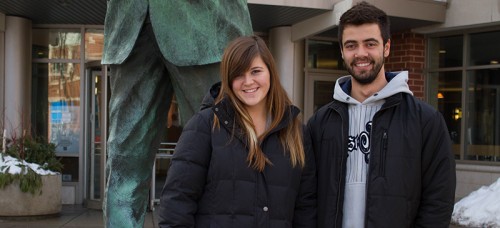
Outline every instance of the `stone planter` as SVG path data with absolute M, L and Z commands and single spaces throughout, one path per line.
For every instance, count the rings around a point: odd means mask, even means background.
M 3 189 L 0 189 L 0 216 L 33 216 L 57 214 L 61 211 L 61 188 L 62 186 L 61 175 L 46 175 L 42 176 L 42 194 L 35 193 L 37 194 L 25 193 L 19 189 L 19 182 L 15 181 L 11 184 Z

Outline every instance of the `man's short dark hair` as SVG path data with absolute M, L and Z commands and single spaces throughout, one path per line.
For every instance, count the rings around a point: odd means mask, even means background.
M 352 25 L 358 26 L 363 24 L 376 23 L 379 27 L 384 45 L 390 38 L 390 22 L 388 17 L 385 12 L 378 8 L 364 1 L 363 1 L 353 6 L 343 14 L 340 19 L 338 30 L 338 36 L 341 46 L 342 44 L 342 36 L 345 26 Z

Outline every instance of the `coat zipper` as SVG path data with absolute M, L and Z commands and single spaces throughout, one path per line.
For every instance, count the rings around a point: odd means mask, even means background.
M 334 109 L 340 116 L 342 125 L 341 127 L 342 131 L 341 138 L 341 152 L 342 150 L 341 157 L 341 171 L 338 177 L 339 184 L 340 188 L 337 195 L 337 204 L 336 202 L 337 208 L 336 207 L 337 212 L 335 216 L 334 228 L 338 223 L 340 211 L 344 209 L 342 208 L 341 210 L 340 205 L 342 204 L 343 206 L 343 201 L 341 204 L 341 193 L 345 191 L 345 185 L 343 184 L 343 180 L 345 177 L 345 166 L 344 157 L 347 152 L 345 145 L 347 145 L 347 142 L 345 142 L 345 128 L 344 117 L 340 111 L 335 109 Z

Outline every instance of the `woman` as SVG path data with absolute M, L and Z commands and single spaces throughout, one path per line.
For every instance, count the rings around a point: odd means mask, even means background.
M 225 50 L 221 64 L 221 83 L 213 86 L 203 105 L 214 106 L 202 110 L 187 123 L 178 142 L 161 198 L 159 215 L 161 227 L 270 227 L 274 228 L 287 227 L 316 227 L 316 181 L 314 160 L 309 149 L 309 142 L 303 144 L 302 125 L 298 117 L 299 110 L 292 105 L 280 83 L 273 57 L 262 39 L 256 36 L 239 37 L 231 42 Z

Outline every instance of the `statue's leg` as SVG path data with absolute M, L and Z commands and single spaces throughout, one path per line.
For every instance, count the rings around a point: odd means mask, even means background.
M 220 64 L 218 63 L 204 65 L 179 67 L 173 65 L 167 61 L 165 61 L 165 65 L 167 66 L 174 90 L 176 99 L 179 106 L 180 114 L 179 112 L 181 126 L 185 124 L 193 114 L 199 111 L 202 100 L 204 96 L 209 90 L 212 85 L 220 80 Z
M 111 73 L 110 77 L 111 95 L 109 107 L 109 134 L 107 152 L 107 165 L 106 170 L 107 182 L 103 207 L 105 227 L 143 227 L 152 175 L 152 169 L 156 153 L 165 130 L 167 115 L 173 91 L 172 86 L 162 59 L 148 30 L 149 25 L 145 25 L 130 56 L 122 65 L 111 65 Z

